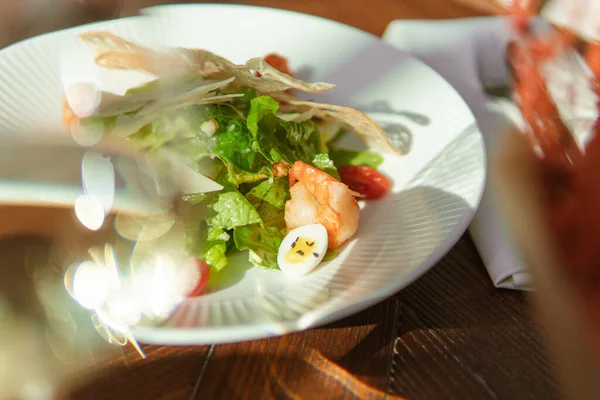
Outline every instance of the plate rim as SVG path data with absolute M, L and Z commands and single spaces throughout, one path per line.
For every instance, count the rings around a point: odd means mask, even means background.
M 126 25 L 128 21 L 137 21 L 149 14 L 163 10 L 183 9 L 187 8 L 196 9 L 234 9 L 262 10 L 266 12 L 299 16 L 304 18 L 313 19 L 367 36 L 383 45 L 388 51 L 399 53 L 441 78 L 447 87 L 454 92 L 472 118 L 472 123 L 467 128 L 474 126 L 479 140 L 478 152 L 482 155 L 481 175 L 483 175 L 476 202 L 466 211 L 461 214 L 460 219 L 426 259 L 399 280 L 395 280 L 390 284 L 378 288 L 359 300 L 341 305 L 324 313 L 320 308 L 301 314 L 297 318 L 283 321 L 269 322 L 271 321 L 241 324 L 204 327 L 136 327 L 131 329 L 133 336 L 141 342 L 151 344 L 174 345 L 200 345 L 244 342 L 259 339 L 285 335 L 323 326 L 360 312 L 390 297 L 409 286 L 430 270 L 451 251 L 467 230 L 480 206 L 487 182 L 488 166 L 488 158 L 484 138 L 478 123 L 470 107 L 458 90 L 432 67 L 409 53 L 393 47 L 378 36 L 357 27 L 316 15 L 274 7 L 236 4 L 204 3 L 180 3 L 182 4 L 159 5 L 144 8 L 140 10 L 138 15 L 77 25 L 23 39 L 0 50 L 0 59 L 21 45 L 44 37 L 63 34 L 67 32 L 88 27 L 92 28 L 117 22 Z M 198 334 L 201 332 L 215 332 L 207 335 Z M 218 335 L 223 340 L 215 340 Z M 306 318 L 311 321 L 303 322 Z M 316 315 L 313 319 L 307 318 Z M 206 340 L 209 335 L 212 339 Z

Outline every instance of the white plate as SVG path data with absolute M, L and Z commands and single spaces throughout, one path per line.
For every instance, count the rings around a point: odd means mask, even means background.
M 232 279 L 227 286 L 184 303 L 165 327 L 136 329 L 135 336 L 143 342 L 166 344 L 201 344 L 231 342 L 279 335 L 328 323 L 364 309 L 404 288 L 432 267 L 459 239 L 469 224 L 479 203 L 485 181 L 486 163 L 483 142 L 472 113 L 459 95 L 449 84 L 426 65 L 390 47 L 374 36 L 342 24 L 311 16 L 273 9 L 223 5 L 181 5 L 150 8 L 147 12 L 160 18 L 132 18 L 95 24 L 40 36 L 9 47 L 0 53 L 0 135 L 38 135 L 53 128 L 61 129 L 61 86 L 59 63 L 61 54 L 86 55 L 75 34 L 91 29 L 109 30 L 128 39 L 145 43 L 149 40 L 177 46 L 206 48 L 240 63 L 250 58 L 276 51 L 288 57 L 292 68 L 305 78 L 336 83 L 338 88 L 316 99 L 359 108 L 378 121 L 392 138 L 411 151 L 403 157 L 387 157 L 381 169 L 394 180 L 392 193 L 384 199 L 368 203 L 363 207 L 358 234 L 336 259 L 323 265 L 299 281 L 289 280 L 279 272 L 246 267 L 246 254 L 240 254 Z M 409 117 L 409 113 L 426 117 L 430 122 L 425 126 Z M 6 195 L 0 187 L 0 200 Z M 40 192 L 32 188 L 33 197 Z

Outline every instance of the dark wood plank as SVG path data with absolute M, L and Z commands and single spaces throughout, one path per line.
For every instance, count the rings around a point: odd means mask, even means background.
M 261 398 L 288 399 L 307 399 L 311 398 L 328 399 L 376 399 L 383 398 L 387 389 L 387 375 L 391 362 L 391 348 L 397 325 L 398 303 L 394 298 L 330 326 L 275 338 L 236 344 L 214 346 L 201 378 L 195 399 L 215 398 L 232 399 L 256 399 Z
M 558 397 L 556 386 L 537 327 L 530 314 L 526 299 L 521 293 L 494 288 L 469 238 L 465 237 L 437 266 L 415 283 L 398 295 L 401 311 L 399 336 L 395 339 L 391 386 L 392 391 L 413 399 L 552 399 Z
M 208 346 L 184 346 L 180 347 L 172 346 L 142 346 L 148 358 L 144 359 L 129 345 L 114 354 L 97 358 L 90 368 L 98 368 L 93 379 L 75 390 L 67 397 L 71 400 L 153 399 L 178 400 L 188 400 L 191 396 L 207 356 L 209 350 Z

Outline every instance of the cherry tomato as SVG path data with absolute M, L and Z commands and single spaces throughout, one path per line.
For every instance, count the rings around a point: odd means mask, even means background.
M 353 191 L 359 193 L 361 198 L 368 199 L 375 199 L 380 198 L 386 194 L 390 185 L 389 180 L 384 176 L 373 168 L 366 166 L 343 166 L 338 169 L 342 182 L 348 186 Z
M 291 71 L 288 64 L 287 59 L 277 54 L 272 53 L 268 55 L 264 58 L 267 63 L 279 71 L 294 77 L 294 75 Z
M 210 275 L 210 267 L 203 261 L 197 258 L 196 261 L 200 276 L 198 283 L 194 289 L 188 294 L 188 297 L 195 297 L 201 294 L 204 290 L 209 279 Z

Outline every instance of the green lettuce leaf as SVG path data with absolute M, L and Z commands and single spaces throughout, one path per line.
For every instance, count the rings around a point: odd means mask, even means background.
M 289 199 L 289 193 L 287 181 L 276 179 L 271 180 L 266 180 L 251 189 L 246 196 L 250 202 L 258 208 L 263 202 L 265 202 L 274 206 L 279 209 L 283 209 L 287 200 Z
M 217 177 L 216 181 L 223 184 L 224 188 L 220 192 L 207 194 L 201 198 L 191 198 L 187 202 L 200 201 L 208 202 L 211 212 L 209 216 L 206 220 L 207 229 L 204 233 L 205 243 L 203 247 L 202 258 L 209 265 L 216 270 L 220 270 L 228 264 L 227 254 L 235 244 L 232 235 L 232 229 L 250 225 L 263 223 L 261 217 L 255 208 L 238 190 L 234 185 L 227 180 L 229 173 L 225 170 Z
M 256 210 L 261 219 L 260 225 L 264 227 L 273 227 L 278 228 L 285 236 L 285 212 L 284 208 L 286 202 L 290 197 L 288 185 L 284 180 L 266 180 L 251 190 L 246 196 L 248 200 Z
M 280 229 L 276 227 L 268 227 L 264 228 L 259 225 L 251 225 L 249 226 L 239 227 L 234 230 L 234 239 L 236 246 L 240 250 L 250 250 L 250 261 L 254 264 L 263 268 L 278 269 L 277 258 L 277 253 L 283 239 Z
M 357 151 L 342 149 L 332 149 L 329 154 L 329 155 L 337 167 L 350 165 L 355 166 L 364 165 L 376 169 L 382 164 L 383 158 L 380 154 L 368 151 Z
M 219 270 L 225 267 L 228 263 L 226 254 L 229 249 L 228 245 L 231 238 L 229 234 L 226 230 L 221 228 L 209 227 L 204 220 L 206 215 L 206 203 L 212 200 L 215 194 L 210 193 L 203 196 L 195 196 L 191 199 L 187 199 L 180 209 L 185 224 L 186 236 L 186 247 L 190 256 L 202 259 L 214 270 Z
M 300 123 L 284 121 L 279 118 L 274 114 L 267 114 L 260 123 L 261 130 L 258 140 L 259 145 L 262 152 L 266 158 L 273 162 L 285 161 L 289 164 L 293 164 L 296 160 L 300 160 L 306 163 L 311 163 L 313 159 L 321 150 L 320 136 L 314 128 L 312 121 L 307 121 Z
M 337 250 L 327 250 L 326 254 L 323 259 L 322 261 L 324 262 L 333 260 L 334 259 L 339 255 L 339 251 Z
M 208 230 L 207 239 L 204 248 L 202 259 L 211 267 L 218 271 L 219 271 L 229 264 L 226 256 L 227 248 L 227 244 L 230 238 L 229 234 L 223 229 L 213 227 Z
M 255 138 L 258 136 L 259 126 L 258 124 L 265 115 L 269 114 L 274 114 L 278 111 L 279 107 L 279 103 L 270 96 L 261 96 L 255 98 L 251 100 L 251 108 L 249 113 L 247 117 L 246 124 L 250 132 Z
M 253 188 L 247 193 L 246 198 L 256 209 L 261 218 L 261 223 L 234 228 L 234 239 L 236 246 L 239 250 L 250 250 L 250 261 L 254 264 L 266 268 L 277 268 L 277 254 L 282 241 L 286 234 L 284 206 L 290 195 L 287 183 L 283 180 L 265 180 Z
M 253 138 L 247 130 L 245 125 L 242 121 L 235 119 L 229 121 L 226 131 L 216 134 L 216 140 L 215 153 L 223 160 L 234 166 L 238 171 L 257 174 L 268 172 L 268 165 L 267 160 L 261 154 L 257 152 L 258 146 L 256 139 Z
M 258 144 L 258 150 L 263 154 L 265 158 L 273 163 L 283 161 L 292 164 L 297 160 L 301 160 L 307 163 L 311 163 L 316 154 L 320 153 L 321 145 L 320 135 L 316 130 L 312 121 L 305 121 L 300 123 L 281 120 L 276 114 L 280 105 L 272 98 L 268 96 L 260 96 L 251 100 L 251 108 L 246 121 L 247 128 L 256 139 Z
M 80 124 L 79 129 L 84 129 L 90 132 L 109 132 L 113 130 L 116 124 L 116 117 L 100 117 L 94 116 L 81 119 L 78 124 Z
M 257 140 L 250 133 L 243 119 L 243 114 L 233 106 L 225 105 L 212 106 L 207 108 L 207 113 L 208 117 L 216 120 L 219 125 L 219 129 L 215 136 L 216 142 L 214 149 L 215 154 L 225 163 L 229 174 L 229 180 L 237 186 L 242 183 L 247 182 L 253 182 L 263 179 L 271 174 L 270 164 L 260 152 Z
M 235 90 L 235 93 L 239 93 L 243 94 L 243 97 L 235 98 L 230 103 L 243 113 L 245 118 L 250 110 L 251 100 L 259 95 L 258 91 L 256 89 L 249 87 L 244 87 Z
M 232 229 L 236 227 L 258 223 L 262 221 L 257 211 L 247 199 L 240 193 L 236 190 L 227 192 L 219 193 L 216 200 L 211 207 L 215 214 L 210 217 L 207 221 L 208 225 L 215 228 Z
M 183 198 L 184 201 L 191 205 L 197 205 L 202 203 L 208 199 L 211 195 L 213 193 L 198 193 L 194 194 L 186 195 Z
M 334 163 L 330 158 L 327 153 L 321 153 L 316 155 L 312 162 L 313 166 L 327 173 L 336 179 L 340 180 L 340 176 Z

